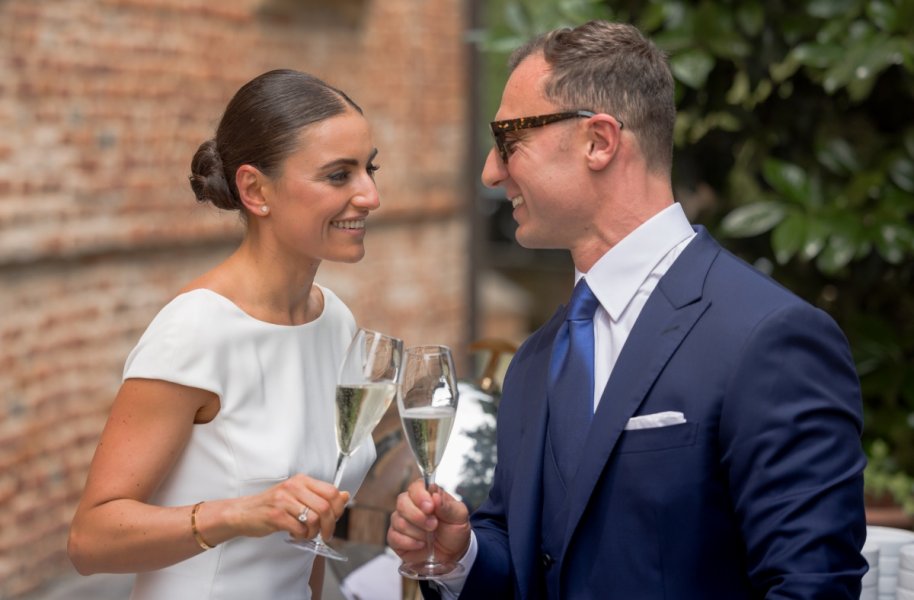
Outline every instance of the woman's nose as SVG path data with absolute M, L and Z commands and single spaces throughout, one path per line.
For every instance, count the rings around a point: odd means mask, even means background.
M 369 210 L 376 210 L 380 205 L 380 198 L 376 183 L 373 179 L 369 178 L 363 190 L 361 190 L 353 197 L 352 202 L 355 206 Z

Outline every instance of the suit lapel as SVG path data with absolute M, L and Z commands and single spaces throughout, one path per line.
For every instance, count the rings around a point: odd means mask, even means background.
M 522 598 L 530 597 L 531 569 L 537 568 L 541 544 L 539 523 L 542 511 L 542 470 L 547 420 L 546 381 L 553 340 L 565 316 L 566 307 L 561 306 L 542 330 L 538 343 L 525 364 L 525 370 L 516 377 L 514 382 L 521 384 L 519 401 L 524 403 L 524 415 L 525 425 L 517 452 L 517 469 L 513 477 L 512 488 L 509 501 L 508 524 L 510 550 Z
M 700 297 L 705 276 L 720 248 L 703 228 L 698 228 L 698 235 L 686 248 L 659 283 L 645 305 L 617 361 L 600 402 L 586 440 L 581 465 L 574 477 L 568 491 L 568 519 L 566 527 L 565 551 L 602 473 L 629 418 L 633 416 L 664 367 L 692 327 L 711 304 Z

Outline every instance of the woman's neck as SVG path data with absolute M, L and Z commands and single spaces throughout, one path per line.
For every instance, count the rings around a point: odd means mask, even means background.
M 205 287 L 225 296 L 247 313 L 259 320 L 282 325 L 298 325 L 312 321 L 323 312 L 323 296 L 318 288 L 313 285 L 320 260 L 292 261 L 287 257 L 254 244 L 246 238 L 235 252 L 222 263 L 186 288 Z

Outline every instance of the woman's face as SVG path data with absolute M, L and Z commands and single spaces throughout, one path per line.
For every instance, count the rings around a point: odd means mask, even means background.
M 357 262 L 365 255 L 363 242 L 368 214 L 379 206 L 379 195 L 373 176 L 378 167 L 374 162 L 377 153 L 367 121 L 356 111 L 350 109 L 343 113 L 305 127 L 301 132 L 299 149 L 284 161 L 281 174 L 266 185 L 264 191 L 270 210 L 268 221 L 279 245 L 292 254 L 319 260 L 343 262 Z

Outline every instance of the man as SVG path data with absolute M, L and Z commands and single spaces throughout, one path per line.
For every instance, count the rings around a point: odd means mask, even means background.
M 674 119 L 673 81 L 665 57 L 632 26 L 592 21 L 577 28 L 556 30 L 516 51 L 493 129 L 497 146 L 488 156 L 482 176 L 486 186 L 503 188 L 514 206 L 518 243 L 529 248 L 567 248 L 575 263 L 577 283 L 570 302 L 523 344 L 506 374 L 498 418 L 498 463 L 490 496 L 468 524 L 466 509 L 444 491 L 429 496 L 418 482 L 398 499 L 387 542 L 401 556 L 412 561 L 424 555 L 425 531 L 435 531 L 438 559 L 461 561 L 467 572 L 440 578 L 426 593 L 460 598 L 737 600 L 745 598 L 857 599 L 866 565 L 859 552 L 866 536 L 862 489 L 861 408 L 859 385 L 845 338 L 831 319 L 722 249 L 703 228 L 692 228 L 673 196 L 670 178 Z

